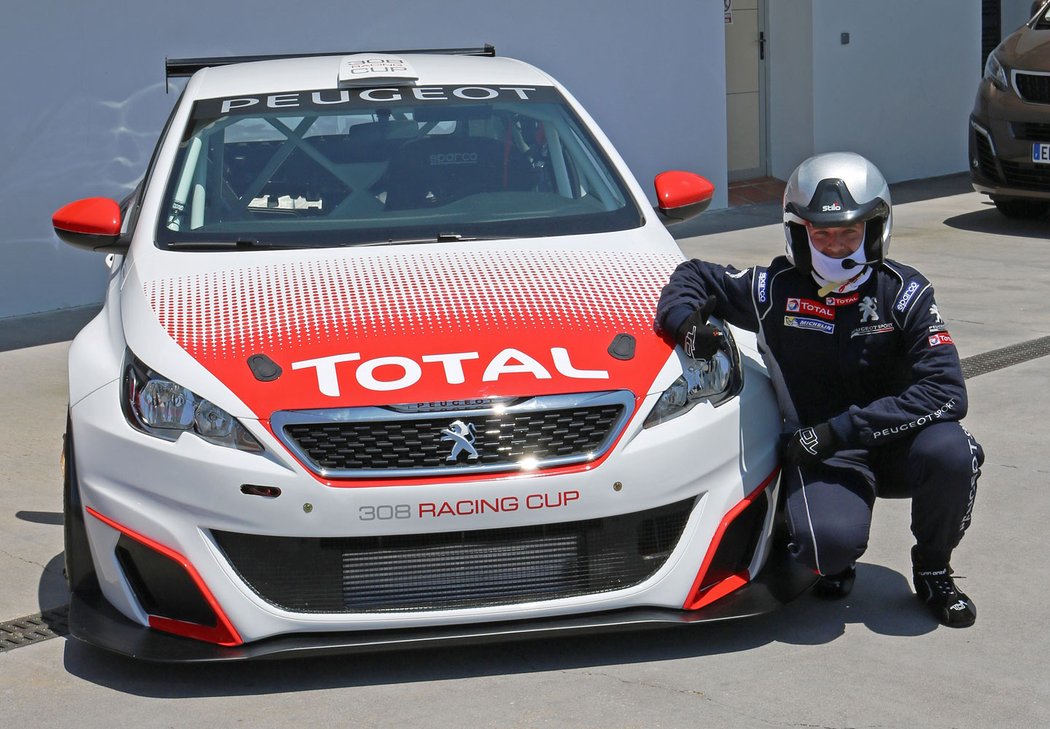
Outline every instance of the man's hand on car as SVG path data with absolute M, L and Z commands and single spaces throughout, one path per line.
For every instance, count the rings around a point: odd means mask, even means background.
M 717 305 L 717 297 L 711 295 L 703 304 L 685 320 L 676 333 L 676 340 L 683 348 L 687 356 L 693 359 L 710 359 L 719 349 L 723 335 L 720 329 L 708 323 L 707 320 Z

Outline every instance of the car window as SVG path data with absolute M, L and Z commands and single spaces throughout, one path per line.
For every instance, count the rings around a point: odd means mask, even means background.
M 345 245 L 454 236 L 469 237 L 549 236 L 625 229 L 641 225 L 644 218 L 601 149 L 555 89 L 511 87 L 424 87 L 305 92 L 197 101 L 170 177 L 156 243 L 162 246 L 197 243 L 268 242 L 306 246 Z

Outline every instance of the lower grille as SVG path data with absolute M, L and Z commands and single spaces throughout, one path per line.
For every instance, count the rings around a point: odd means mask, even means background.
M 1026 122 L 1014 122 L 1010 124 L 1012 134 L 1016 139 L 1027 140 L 1037 142 L 1046 142 L 1050 141 L 1050 123 Z
M 626 588 L 644 582 L 662 566 L 679 541 L 695 501 L 689 500 L 637 513 L 569 523 L 450 533 L 352 538 L 288 538 L 213 531 L 213 537 L 239 575 L 262 599 L 291 612 L 327 613 L 411 612 L 496 606 L 585 595 Z
M 1046 192 L 1050 192 L 1050 165 L 1040 165 L 1011 162 L 1000 159 L 1005 183 L 1010 186 Z

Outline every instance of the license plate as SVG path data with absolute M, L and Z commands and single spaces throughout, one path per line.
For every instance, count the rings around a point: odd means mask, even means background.
M 1034 143 L 1032 151 L 1032 161 L 1035 163 L 1050 164 L 1050 143 Z

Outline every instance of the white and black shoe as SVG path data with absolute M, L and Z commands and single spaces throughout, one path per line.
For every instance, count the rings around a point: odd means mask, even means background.
M 952 570 L 947 564 L 935 568 L 915 566 L 913 570 L 913 582 L 917 597 L 924 602 L 939 622 L 949 627 L 962 628 L 972 626 L 976 619 L 976 607 L 970 598 L 958 589 L 952 577 Z

